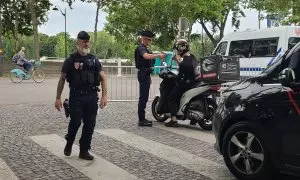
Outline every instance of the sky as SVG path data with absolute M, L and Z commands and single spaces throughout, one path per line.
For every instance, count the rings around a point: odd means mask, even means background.
M 51 9 L 55 6 L 59 6 L 63 12 L 66 7 L 67 32 L 71 35 L 71 37 L 75 38 L 78 32 L 82 30 L 89 31 L 94 31 L 95 18 L 96 14 L 96 3 L 84 3 L 79 0 L 77 0 L 72 6 L 73 9 L 70 9 L 67 3 L 62 3 L 61 0 L 49 0 L 54 5 Z M 44 33 L 50 35 L 55 35 L 60 32 L 64 32 L 64 16 L 58 11 L 50 10 L 48 13 L 48 21 L 44 24 L 39 27 L 39 32 Z M 244 10 L 246 17 L 241 18 L 241 23 L 239 31 L 250 29 L 258 29 L 258 12 L 254 10 Z M 107 22 L 105 18 L 106 14 L 105 12 L 100 11 L 99 16 L 98 27 L 98 31 L 102 30 L 106 22 Z M 225 35 L 228 33 L 233 32 L 235 29 L 231 27 L 231 16 L 229 16 L 225 29 Z M 201 25 L 197 24 L 193 24 L 192 33 L 201 33 L 202 31 Z M 267 26 L 266 20 L 261 21 L 261 28 L 266 28 Z

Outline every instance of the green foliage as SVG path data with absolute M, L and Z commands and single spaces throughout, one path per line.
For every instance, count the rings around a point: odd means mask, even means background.
M 289 24 L 293 23 L 297 25 L 300 25 L 300 1 L 296 0 L 244 0 L 247 7 L 259 10 L 267 13 L 271 15 L 275 15 L 281 17 L 282 23 L 286 25 Z
M 177 25 L 179 17 L 184 14 L 184 4 L 169 0 L 142 1 L 132 0 L 126 1 L 124 0 L 117 3 L 113 2 L 106 6 L 105 10 L 108 14 L 107 19 L 108 22 L 105 27 L 108 32 L 115 36 L 118 40 L 135 41 L 138 31 L 143 29 L 147 29 L 151 30 L 157 34 L 157 36 L 154 43 L 164 50 L 168 49 L 175 38 L 177 34 Z
M 207 36 L 204 36 L 202 41 L 202 38 L 200 34 L 192 34 L 191 36 L 191 40 L 190 45 L 191 53 L 195 55 L 199 61 L 201 57 L 202 57 L 210 55 L 210 54 L 213 50 L 214 49 L 214 45 Z
M 2 17 L 3 33 L 6 34 L 14 31 L 14 29 L 16 21 L 18 22 L 18 30 L 19 34 L 24 35 L 31 35 L 32 33 L 31 15 L 29 9 L 27 0 L 1 0 L 0 7 L 1 12 L 2 10 L 3 19 Z M 38 24 L 42 24 L 46 22 L 47 20 L 47 13 L 50 8 L 51 4 L 49 0 L 38 0 L 35 7 L 37 18 L 38 16 Z
M 121 40 L 133 41 L 139 30 L 144 29 L 149 29 L 153 31 L 158 35 L 154 42 L 162 49 L 168 49 L 174 40 L 178 32 L 177 26 L 179 17 L 185 17 L 189 19 L 191 23 L 191 27 L 195 22 L 200 22 L 211 41 L 216 45 L 219 39 L 218 37 L 222 38 L 229 13 L 232 12 L 233 16 L 232 21 L 232 26 L 238 28 L 240 24 L 240 18 L 245 16 L 239 5 L 241 0 L 187 0 L 183 1 L 179 0 L 156 0 L 148 1 L 126 0 L 121 0 L 117 1 L 112 1 L 104 7 L 105 11 L 108 13 L 107 20 L 108 22 L 105 27 L 107 31 Z

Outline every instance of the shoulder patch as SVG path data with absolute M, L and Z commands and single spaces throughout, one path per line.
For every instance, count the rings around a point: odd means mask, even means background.
M 80 63 L 78 62 L 74 62 L 74 67 L 75 69 L 79 69 Z

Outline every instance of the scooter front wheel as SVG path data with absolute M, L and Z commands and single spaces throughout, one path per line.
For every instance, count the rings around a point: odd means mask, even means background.
M 155 97 L 155 98 L 152 103 L 151 110 L 152 108 L 152 114 L 155 119 L 159 122 L 163 122 L 167 120 L 169 118 L 167 117 L 163 114 L 158 114 L 157 112 L 157 108 L 160 98 L 161 97 Z
M 215 101 L 211 99 L 207 99 L 207 111 L 205 117 L 199 121 L 198 122 L 198 123 L 202 129 L 207 130 L 212 130 L 212 119 L 216 109 L 217 109 L 217 105 Z

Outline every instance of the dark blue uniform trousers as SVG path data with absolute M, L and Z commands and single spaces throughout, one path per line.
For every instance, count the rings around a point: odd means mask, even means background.
M 143 70 L 139 70 L 138 73 L 139 89 L 139 96 L 138 111 L 138 115 L 139 121 L 141 121 L 145 120 L 145 111 L 146 105 L 148 101 L 149 96 L 149 92 L 151 81 L 151 77 L 149 72 Z
M 80 151 L 88 151 L 90 148 L 92 137 L 93 134 L 96 121 L 97 112 L 98 108 L 98 97 L 97 92 L 92 92 L 83 94 L 81 93 L 75 92 L 77 93 L 70 93 L 69 101 L 70 115 L 71 120 L 70 120 L 68 128 L 68 133 L 66 137 L 68 143 L 73 143 L 75 139 L 78 130 L 81 124 L 81 119 L 83 123 L 82 134 L 79 142 L 80 144 Z

